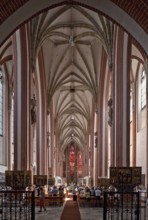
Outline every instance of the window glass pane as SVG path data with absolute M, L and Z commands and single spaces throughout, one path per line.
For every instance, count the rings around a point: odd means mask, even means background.
M 12 105 L 11 112 L 11 142 L 13 145 L 14 141 L 14 98 L 12 98 L 12 100 L 11 107 Z
M 133 108 L 132 110 L 133 106 L 132 108 L 133 103 L 132 92 L 132 84 L 130 87 L 130 123 L 132 120 L 132 116 Z
M 145 71 L 142 71 L 141 76 L 141 109 L 143 109 L 146 105 L 146 76 Z

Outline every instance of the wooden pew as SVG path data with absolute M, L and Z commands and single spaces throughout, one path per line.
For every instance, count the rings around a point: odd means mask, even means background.
M 65 200 L 65 195 L 63 196 L 45 196 L 45 206 L 48 206 L 46 207 L 51 206 L 59 206 L 63 205 L 63 204 Z M 35 198 L 35 206 L 39 206 L 39 198 L 37 195 Z
M 95 196 L 91 196 L 89 201 L 88 202 L 85 196 L 79 196 L 78 194 L 77 200 L 78 198 L 78 203 L 80 207 L 99 207 L 97 206 L 102 207 L 103 207 L 103 199 L 101 198 L 100 200 L 100 204 L 97 204 L 96 199 L 96 197 Z

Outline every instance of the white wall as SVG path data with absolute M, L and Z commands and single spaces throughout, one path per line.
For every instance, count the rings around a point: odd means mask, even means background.
M 146 174 L 146 158 L 147 154 L 146 147 L 146 128 L 145 128 L 141 130 L 137 133 L 137 141 L 136 145 L 137 147 L 136 160 L 137 166 L 142 166 L 142 174 Z
M 0 172 L 5 173 L 5 170 L 9 169 L 5 166 L 0 165 Z

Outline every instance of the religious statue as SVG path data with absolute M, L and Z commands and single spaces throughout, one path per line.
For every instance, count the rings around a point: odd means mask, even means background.
M 33 99 L 31 99 L 31 107 L 32 105 L 31 110 L 31 124 L 37 123 L 36 122 L 36 102 L 35 95 L 33 95 Z
M 96 131 L 94 135 L 95 135 L 94 145 L 95 143 L 95 149 L 98 145 L 98 138 L 97 133 Z
M 108 101 L 108 122 L 109 126 L 112 126 L 112 118 L 113 114 L 112 103 L 112 99 L 111 97 Z

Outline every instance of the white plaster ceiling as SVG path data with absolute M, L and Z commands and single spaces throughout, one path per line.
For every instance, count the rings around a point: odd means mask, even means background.
M 96 109 L 99 95 L 98 89 L 99 85 L 100 69 L 101 56 L 103 47 L 108 55 L 109 63 L 110 65 L 112 61 L 112 51 L 114 28 L 114 24 L 104 17 L 98 14 L 80 6 L 75 6 L 65 5 L 53 9 L 53 10 L 45 12 L 34 18 L 30 23 L 32 50 L 32 68 L 34 68 L 37 55 L 39 50 L 42 49 L 43 53 L 46 77 L 46 87 L 48 108 L 50 105 L 52 99 L 53 103 L 55 122 L 55 129 L 59 136 L 59 143 L 64 150 L 69 144 L 74 143 L 81 149 L 83 149 L 86 143 L 86 135 L 90 130 L 90 121 L 92 109 L 95 105 Z M 94 106 L 91 104 L 95 102 Z

